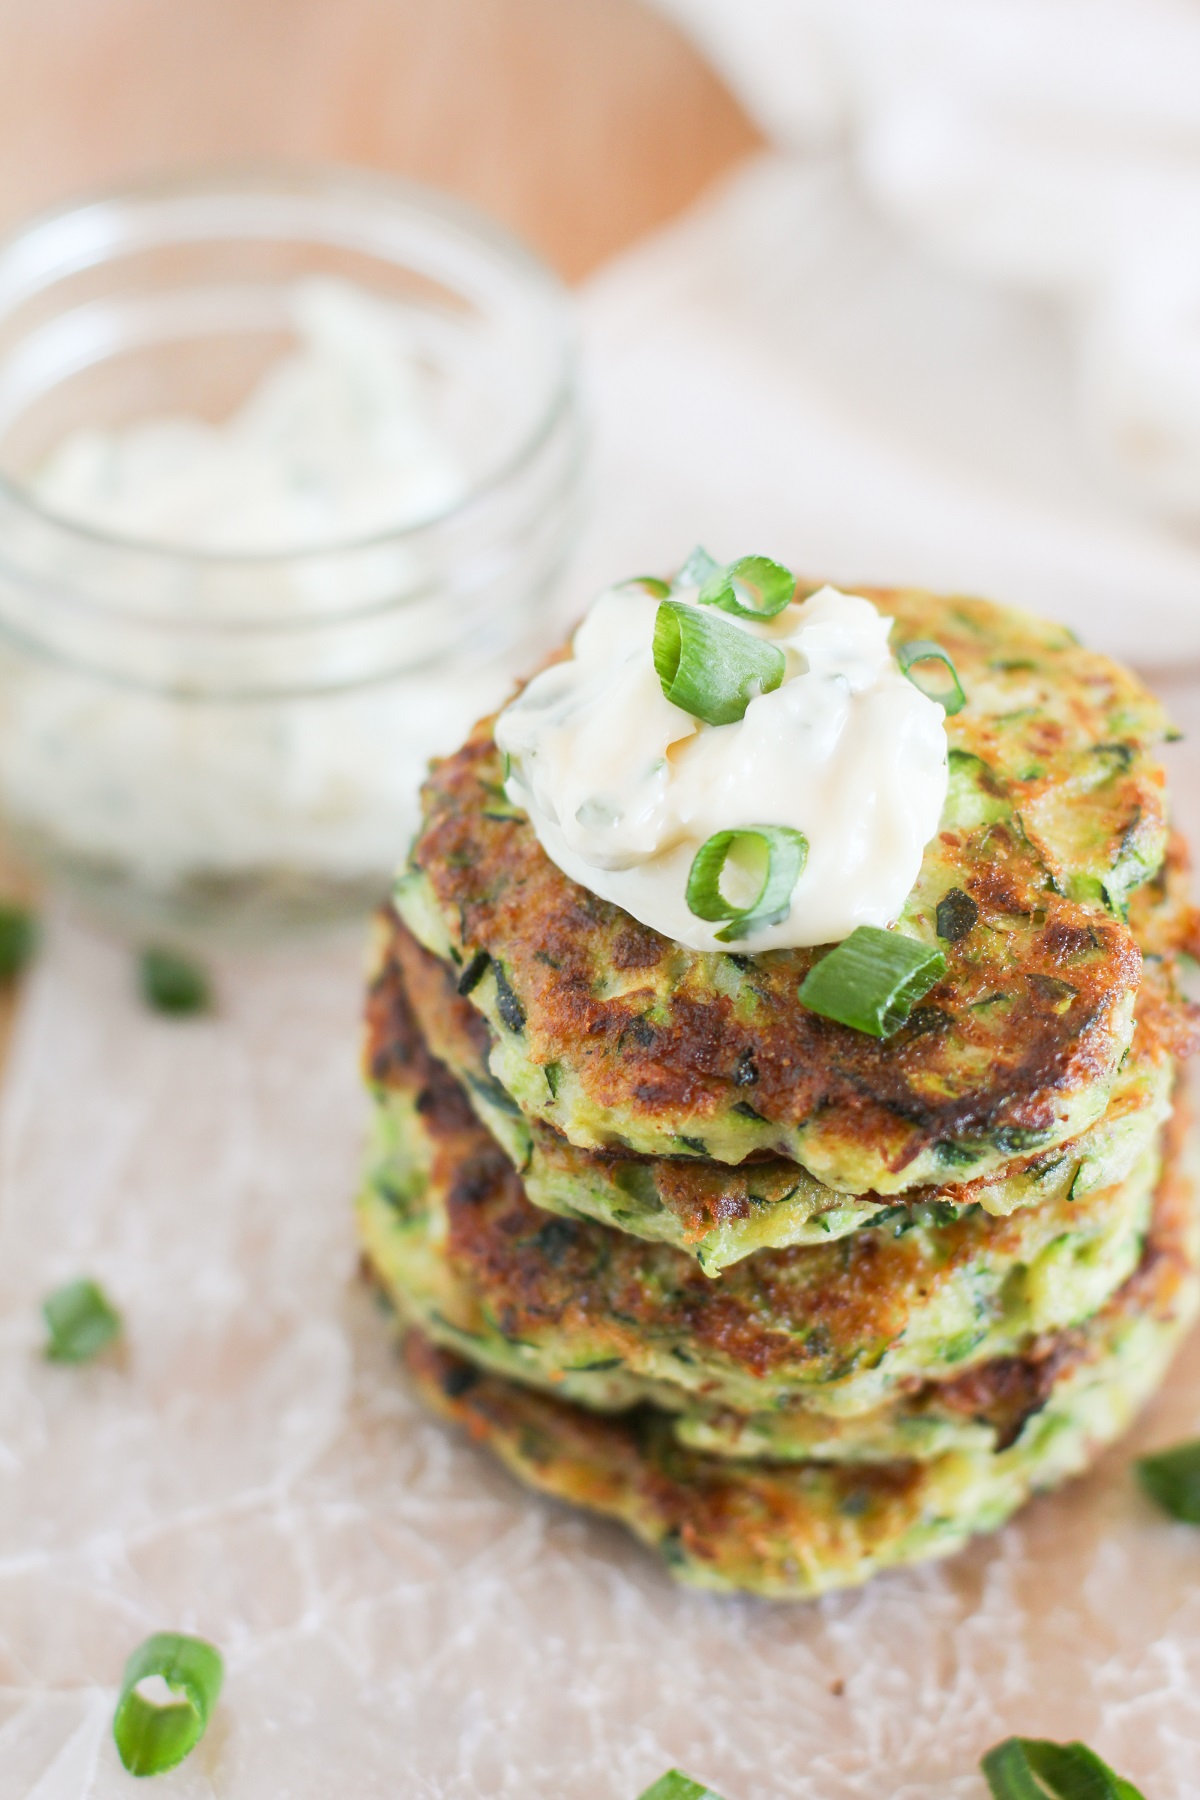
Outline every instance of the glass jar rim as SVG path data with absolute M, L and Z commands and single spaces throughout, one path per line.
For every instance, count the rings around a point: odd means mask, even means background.
M 69 539 L 113 553 L 136 556 L 164 567 L 203 567 L 216 570 L 279 569 L 406 544 L 470 514 L 524 469 L 551 438 L 573 406 L 580 359 L 567 288 L 562 279 L 513 233 L 468 202 L 421 182 L 353 165 L 302 160 L 238 159 L 89 191 L 39 212 L 0 237 L 0 310 L 4 305 L 8 268 L 37 237 L 104 208 L 229 195 L 345 194 L 360 204 L 376 198 L 394 208 L 405 209 L 491 255 L 528 286 L 531 295 L 560 316 L 558 362 L 547 384 L 547 399 L 520 440 L 451 503 L 402 525 L 283 550 L 243 551 L 186 546 L 106 530 L 61 513 L 39 501 L 28 486 L 0 469 L 0 498 L 17 511 Z M 104 259 L 95 255 L 59 273 L 65 275 Z

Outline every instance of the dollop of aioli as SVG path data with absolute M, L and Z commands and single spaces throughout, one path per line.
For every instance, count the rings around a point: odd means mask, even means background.
M 925 846 L 936 833 L 947 789 L 948 754 L 943 708 L 902 675 L 887 643 L 893 622 L 864 598 L 826 587 L 765 622 L 719 617 L 784 649 L 787 673 L 780 688 L 752 699 L 741 722 L 709 727 L 666 699 L 653 663 L 652 644 L 658 600 L 631 583 L 601 594 L 576 632 L 569 657 L 536 675 L 496 720 L 496 743 L 510 759 L 506 790 L 511 801 L 525 810 L 546 853 L 566 875 L 662 934 L 696 950 L 752 951 L 838 942 L 859 925 L 887 926 L 897 918 L 918 875 Z M 784 919 L 732 944 L 716 938 L 722 926 L 693 916 L 684 897 L 692 861 L 701 845 L 717 831 L 760 824 L 792 826 L 808 838 L 808 857 Z M 672 598 L 694 604 L 697 591 L 676 589 Z

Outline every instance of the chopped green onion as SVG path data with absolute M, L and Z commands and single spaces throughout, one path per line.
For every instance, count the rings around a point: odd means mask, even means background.
M 961 889 L 955 888 L 949 890 L 938 902 L 936 908 L 936 929 L 938 937 L 955 943 L 968 934 L 977 922 L 979 914 L 978 905 L 971 896 Z
M 126 1665 L 113 1724 L 114 1737 L 124 1768 L 135 1776 L 158 1775 L 176 1766 L 190 1753 L 203 1735 L 223 1684 L 224 1661 L 216 1648 L 201 1638 L 163 1632 L 149 1638 L 132 1654 Z M 165 1686 L 171 1697 L 161 1703 L 139 1691 L 140 1685 L 156 1678 Z
M 638 575 L 627 579 L 621 586 L 640 586 L 648 593 L 657 598 L 665 598 L 672 592 L 671 583 L 659 577 L 647 575 Z
M 908 936 L 870 926 L 859 926 L 810 970 L 798 990 L 801 1003 L 820 1015 L 880 1038 L 889 1037 L 905 1023 L 913 1007 L 946 971 L 945 955 Z
M 481 948 L 474 955 L 461 973 L 457 985 L 457 991 L 460 996 L 467 997 L 478 985 L 491 963 L 490 953 Z
M 495 983 L 497 1009 L 506 1028 L 516 1034 L 524 1030 L 526 1019 L 525 1009 L 512 987 L 502 964 L 497 958 L 492 960 L 492 969 Z
M 150 947 L 141 954 L 139 965 L 140 986 L 143 998 L 153 1010 L 179 1016 L 206 1010 L 210 1003 L 210 985 L 206 971 L 199 963 L 177 952 L 159 947 Z
M 791 602 L 797 581 L 791 571 L 766 557 L 749 556 L 714 571 L 700 589 L 698 600 L 701 605 L 712 605 L 737 617 L 763 620 L 773 618 Z
M 36 947 L 38 933 L 36 920 L 28 909 L 12 904 L 0 904 L 0 981 L 12 980 L 29 961 Z
M 688 1776 L 676 1768 L 663 1775 L 639 1796 L 639 1800 L 722 1800 L 720 1796 L 712 1789 Z
M 653 641 L 654 664 L 667 700 L 712 726 L 741 721 L 752 698 L 781 686 L 787 665 L 782 650 L 690 604 L 667 600 L 658 606 Z
M 987 1752 L 980 1762 L 994 1800 L 1143 1800 L 1138 1788 L 1115 1774 L 1095 1753 L 1079 1742 L 1060 1744 L 1051 1741 L 1011 1737 Z
M 702 546 L 696 546 L 677 573 L 672 584 L 675 587 L 702 587 L 721 566 Z
M 707 921 L 729 920 L 727 927 L 714 935 L 723 942 L 736 941 L 787 917 L 792 895 L 807 860 L 808 844 L 803 834 L 789 827 L 757 825 L 722 831 L 711 836 L 696 853 L 688 878 L 685 898 L 692 914 Z M 721 891 L 721 879 L 732 856 L 735 869 L 756 886 L 743 905 Z
M 1192 1441 L 1141 1459 L 1135 1465 L 1138 1477 L 1145 1491 L 1174 1519 L 1191 1524 L 1200 1524 L 1200 1441 Z
M 121 1318 L 95 1281 L 85 1278 L 66 1284 L 48 1296 L 43 1303 L 42 1310 L 48 1333 L 45 1354 L 50 1360 L 73 1363 L 88 1361 L 106 1347 L 121 1331 Z
M 942 706 L 947 716 L 953 716 L 966 705 L 966 696 L 951 658 L 936 642 L 929 640 L 917 640 L 897 646 L 896 655 L 900 670 L 924 695 Z M 924 676 L 912 672 L 931 662 L 942 663 L 949 679 L 939 687 L 934 684 L 935 678 L 927 672 Z

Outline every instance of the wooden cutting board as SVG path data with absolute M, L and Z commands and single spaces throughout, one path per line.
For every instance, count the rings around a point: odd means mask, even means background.
M 481 204 L 521 233 L 567 276 L 577 278 L 677 211 L 756 142 L 755 132 L 717 78 L 673 28 L 635 0 L 181 0 L 0 0 L 0 226 L 84 188 L 213 160 L 282 155 L 363 163 L 436 183 Z

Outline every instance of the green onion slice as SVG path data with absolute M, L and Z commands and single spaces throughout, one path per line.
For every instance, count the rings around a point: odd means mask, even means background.
M 209 979 L 203 965 L 179 953 L 162 947 L 150 947 L 142 953 L 139 963 L 139 980 L 143 999 L 153 1010 L 178 1016 L 200 1012 L 208 1008 L 211 999 Z
M 1192 1441 L 1141 1459 L 1135 1465 L 1138 1477 L 1145 1491 L 1174 1519 L 1191 1524 L 1200 1524 L 1200 1441 Z
M 712 1789 L 688 1776 L 678 1769 L 672 1769 L 659 1778 L 639 1796 L 639 1800 L 721 1800 L 721 1796 Z
M 686 900 L 692 914 L 707 921 L 729 921 L 725 928 L 714 935 L 723 942 L 736 941 L 785 918 L 790 908 L 792 894 L 807 861 L 808 843 L 803 833 L 785 826 L 755 825 L 721 831 L 708 838 L 695 855 L 687 881 Z M 728 897 L 721 891 L 721 879 L 732 857 L 736 874 L 751 892 L 744 904 Z
M 908 936 L 870 926 L 860 926 L 809 970 L 798 992 L 801 1003 L 823 1016 L 879 1038 L 889 1037 L 905 1023 L 913 1007 L 946 971 L 945 955 Z
M 963 890 L 955 888 L 949 890 L 936 904 L 936 930 L 939 937 L 951 942 L 957 942 L 968 934 L 978 921 L 979 911 L 977 903 Z
M 716 568 L 701 587 L 698 597 L 699 604 L 711 605 L 740 618 L 765 620 L 773 618 L 792 601 L 797 579 L 788 569 L 766 557 L 747 556 L 723 568 Z
M 16 976 L 29 961 L 36 947 L 38 932 L 36 920 L 28 909 L 12 904 L 0 904 L 0 980 L 7 981 Z
M 629 578 L 621 585 L 626 587 L 639 586 L 651 595 L 657 598 L 664 598 L 670 595 L 672 590 L 670 582 L 659 577 L 647 575 L 639 575 Z
M 654 662 L 666 699 L 708 724 L 719 725 L 741 721 L 752 698 L 780 687 L 787 667 L 782 650 L 696 607 L 669 599 L 658 606 L 653 641 Z
M 51 1360 L 72 1363 L 80 1363 L 90 1360 L 108 1345 L 121 1331 L 121 1317 L 95 1282 L 85 1278 L 67 1284 L 50 1294 L 43 1303 L 42 1310 L 48 1333 L 45 1354 Z
M 128 1658 L 113 1723 L 114 1738 L 124 1767 L 136 1777 L 160 1774 L 178 1765 L 192 1750 L 203 1735 L 223 1684 L 224 1664 L 219 1650 L 201 1638 L 162 1632 L 151 1636 Z M 172 1696 L 161 1704 L 139 1692 L 139 1684 L 157 1676 Z
M 675 587 L 702 587 L 721 566 L 702 546 L 696 546 L 677 573 L 672 584 Z
M 1115 1774 L 1095 1753 L 1078 1741 L 1060 1745 L 1052 1741 L 1011 1737 L 987 1752 L 980 1762 L 994 1800 L 1144 1800 L 1138 1788 Z
M 928 698 L 942 705 L 947 716 L 953 716 L 966 705 L 966 697 L 951 657 L 933 640 L 918 640 L 899 645 L 896 651 L 897 660 L 902 673 Z M 930 671 L 921 672 L 921 666 L 940 662 L 949 678 L 938 687 L 936 676 Z

